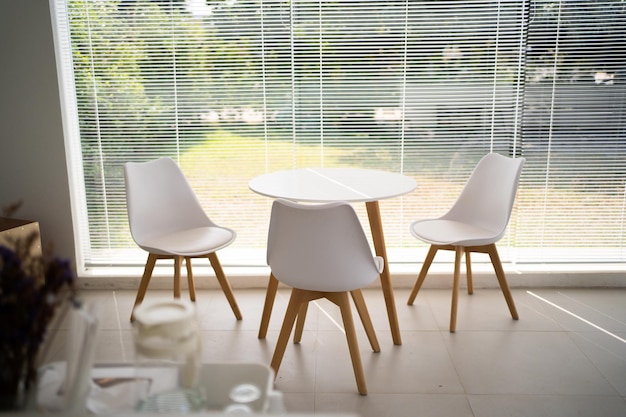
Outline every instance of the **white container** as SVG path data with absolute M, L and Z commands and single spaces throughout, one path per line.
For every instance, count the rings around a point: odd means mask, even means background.
M 134 336 L 136 378 L 150 380 L 146 390 L 137 393 L 137 410 L 153 412 L 177 412 L 181 413 L 197 411 L 205 408 L 204 389 L 199 387 L 199 372 L 201 368 L 201 338 L 193 303 L 175 299 L 145 301 L 134 310 Z M 167 376 L 157 382 L 153 377 L 155 369 Z M 162 383 L 168 380 L 168 384 Z

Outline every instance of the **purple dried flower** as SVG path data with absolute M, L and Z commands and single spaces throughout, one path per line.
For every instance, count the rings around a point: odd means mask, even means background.
M 30 248 L 35 239 L 29 237 L 23 242 L 18 240 L 14 249 L 0 245 L 0 395 L 4 401 L 17 395 L 21 381 L 28 388 L 36 376 L 37 356 L 46 339 L 48 328 L 58 307 L 64 303 L 69 302 L 74 306 L 78 304 L 75 285 L 75 276 L 68 261 L 55 258 L 49 259 L 44 256 L 32 256 Z

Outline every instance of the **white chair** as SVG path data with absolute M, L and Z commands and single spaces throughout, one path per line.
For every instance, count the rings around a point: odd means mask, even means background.
M 478 163 L 453 206 L 447 213 L 440 218 L 416 221 L 410 225 L 410 232 L 417 238 L 431 245 L 417 279 L 408 300 L 408 304 L 412 305 L 423 282 L 430 266 L 438 250 L 455 250 L 455 261 L 450 322 L 450 331 L 455 333 L 459 287 L 461 258 L 465 253 L 468 293 L 472 295 L 473 289 L 470 252 L 477 252 L 489 254 L 495 273 L 513 319 L 518 320 L 518 315 L 514 301 L 501 264 L 495 243 L 501 239 L 508 225 L 516 194 L 520 176 L 525 158 L 510 158 L 491 152 Z
M 350 293 L 360 316 L 373 351 L 378 353 L 380 349 L 361 290 L 378 278 L 384 266 L 383 258 L 373 255 L 356 213 L 350 205 L 344 202 L 336 202 L 324 204 L 300 204 L 283 200 L 275 200 L 272 207 L 268 237 L 267 260 L 273 275 L 279 281 L 293 288 L 283 323 L 271 362 L 271 366 L 277 375 L 293 327 L 297 317 L 294 343 L 300 342 L 309 301 L 325 298 L 339 306 L 341 313 L 359 394 L 365 395 L 367 390 L 348 294 Z
M 190 298 L 194 302 L 196 298 L 194 279 L 192 272 L 191 258 L 207 257 L 226 296 L 236 318 L 240 320 L 242 316 L 231 288 L 215 252 L 229 245 L 235 240 L 236 234 L 233 230 L 216 225 L 207 215 L 178 165 L 171 158 L 160 158 L 155 160 L 141 163 L 129 162 L 124 165 L 128 217 L 131 234 L 137 245 L 149 253 L 133 309 L 143 301 L 157 259 L 174 259 L 174 298 L 180 298 L 180 270 L 183 259 L 185 260 Z M 131 312 L 131 321 L 135 318 Z

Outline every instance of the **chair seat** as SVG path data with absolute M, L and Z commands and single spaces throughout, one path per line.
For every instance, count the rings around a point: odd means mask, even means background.
M 200 227 L 191 229 L 147 237 L 140 243 L 140 247 L 148 252 L 161 255 L 202 256 L 220 249 L 230 244 L 234 239 L 236 235 L 233 231 L 227 228 L 217 227 Z
M 478 246 L 494 243 L 499 236 L 499 233 L 474 225 L 452 220 L 442 219 L 429 219 L 414 222 L 410 226 L 411 233 L 417 238 L 427 243 L 439 245 Z

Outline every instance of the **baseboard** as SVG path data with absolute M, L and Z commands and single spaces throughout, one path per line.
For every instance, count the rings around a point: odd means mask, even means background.
M 626 265 L 573 265 L 503 265 L 511 288 L 565 287 L 626 287 Z M 139 284 L 143 268 L 136 268 L 99 268 L 88 271 L 80 276 L 78 280 L 79 288 L 87 290 L 136 290 Z M 225 273 L 234 289 L 253 289 L 266 287 L 269 274 L 269 267 L 224 267 Z M 449 288 L 452 280 L 452 264 L 434 264 L 431 268 L 422 288 Z M 393 265 L 390 269 L 394 288 L 411 288 L 414 284 L 420 265 Z M 498 284 L 490 264 L 473 265 L 473 280 L 475 288 L 497 288 Z M 195 285 L 197 289 L 220 289 L 212 270 L 208 267 L 194 268 Z M 149 288 L 158 289 L 172 289 L 172 272 L 171 267 L 156 268 Z M 186 288 L 187 281 L 184 272 L 180 282 Z M 461 286 L 465 286 L 465 275 L 462 273 Z M 372 286 L 378 286 L 380 282 L 376 281 Z

